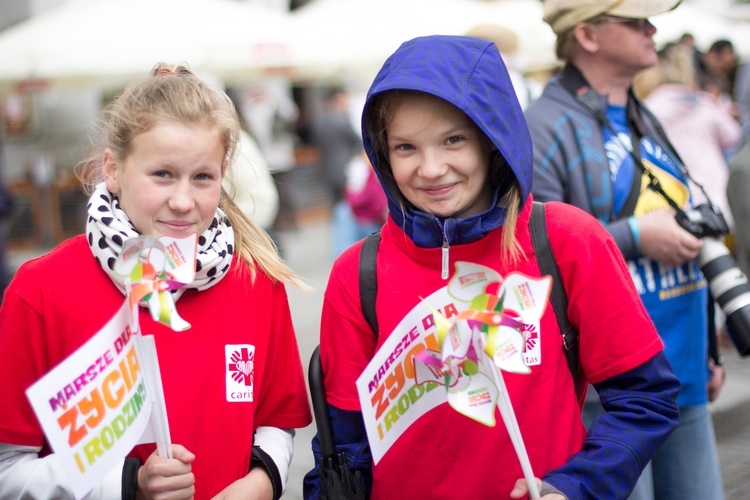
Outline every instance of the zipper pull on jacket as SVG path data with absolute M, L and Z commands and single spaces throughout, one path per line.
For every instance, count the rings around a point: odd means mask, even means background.
M 449 243 L 447 239 L 444 234 L 443 239 L 443 243 L 441 249 L 441 277 L 444 281 L 448 279 L 450 270 L 449 265 Z

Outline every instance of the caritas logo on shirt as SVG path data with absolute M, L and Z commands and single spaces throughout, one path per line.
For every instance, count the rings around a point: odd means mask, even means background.
M 253 402 L 254 373 L 254 362 L 255 346 L 248 344 L 236 344 L 234 345 L 225 345 L 226 373 L 226 400 L 229 402 Z

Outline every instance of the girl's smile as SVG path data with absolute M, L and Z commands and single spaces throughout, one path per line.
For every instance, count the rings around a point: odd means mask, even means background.
M 392 118 L 387 128 L 389 158 L 394 178 L 402 194 L 418 209 L 442 218 L 451 217 L 463 217 L 482 212 L 489 208 L 492 198 L 491 185 L 487 182 L 490 160 L 491 144 L 467 116 L 445 100 L 425 95 L 404 97 L 394 102 L 391 112 Z

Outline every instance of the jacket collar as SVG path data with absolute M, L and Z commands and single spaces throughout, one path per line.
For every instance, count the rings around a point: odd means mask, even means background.
M 400 210 L 391 210 L 390 214 L 395 223 L 413 240 L 416 246 L 426 248 L 433 248 L 445 245 L 453 245 L 471 243 L 484 237 L 491 231 L 503 225 L 506 213 L 506 208 L 500 204 L 498 191 L 494 195 L 491 208 L 481 213 L 462 218 L 447 218 L 443 219 L 421 211 L 409 204 Z

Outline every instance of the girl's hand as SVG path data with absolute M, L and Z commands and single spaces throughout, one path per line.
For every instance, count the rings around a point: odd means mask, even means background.
M 256 467 L 252 469 L 248 475 L 241 479 L 236 481 L 220 492 L 213 500 L 226 500 L 230 499 L 237 500 L 271 500 L 273 497 L 273 486 L 270 478 L 266 472 L 261 468 Z
M 528 498 L 529 492 L 528 486 L 525 479 L 518 479 L 513 489 L 510 494 L 510 497 L 516 499 L 523 499 Z M 542 496 L 541 498 L 545 500 L 567 500 L 565 496 L 555 493 L 549 493 Z M 539 478 L 535 478 L 538 490 L 541 491 L 542 487 L 542 482 Z
M 139 468 L 137 476 L 137 488 L 136 499 L 141 500 L 173 500 L 192 499 L 195 492 L 195 479 L 191 469 L 191 464 L 196 456 L 181 445 L 172 445 L 173 459 L 160 458 L 156 451 L 147 459 L 146 463 Z

